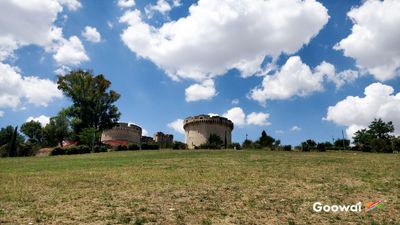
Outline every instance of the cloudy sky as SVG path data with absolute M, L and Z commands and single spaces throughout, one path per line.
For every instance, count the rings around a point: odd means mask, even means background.
M 103 73 L 112 83 L 112 88 L 122 95 L 117 104 L 122 114 L 121 121 L 134 123 L 143 127 L 150 136 L 157 131 L 173 133 L 178 140 L 183 140 L 182 118 L 199 114 L 216 114 L 228 117 L 235 123 L 233 138 L 235 142 L 242 142 L 248 133 L 249 138 L 256 139 L 263 130 L 286 144 L 297 144 L 308 138 L 325 141 L 340 137 L 342 129 L 349 137 L 357 130 L 365 127 L 376 117 L 393 121 L 400 134 L 400 88 L 399 84 L 400 68 L 400 0 L 343 0 L 339 1 L 323 0 L 175 0 L 115 0 L 111 1 L 77 0 L 2 0 L 0 4 L 0 126 L 17 125 L 32 119 L 45 123 L 63 107 L 70 105 L 69 100 L 58 91 L 55 83 L 57 74 L 64 74 L 75 68 L 91 69 L 96 74 Z

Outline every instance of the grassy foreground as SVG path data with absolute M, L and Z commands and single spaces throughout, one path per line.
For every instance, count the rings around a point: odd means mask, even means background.
M 238 151 L 151 151 L 117 152 L 55 157 L 15 158 L 0 159 L 0 224 L 192 224 L 381 224 L 400 224 L 400 155 L 390 154 L 375 154 L 343 152 L 309 153 L 294 152 Z M 318 213 L 312 212 L 312 204 L 317 201 L 327 204 L 350 204 L 371 202 L 380 199 L 385 201 L 384 206 L 371 212 Z

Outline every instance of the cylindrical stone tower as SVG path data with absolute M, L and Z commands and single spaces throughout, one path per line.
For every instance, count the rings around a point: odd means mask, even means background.
M 202 144 L 206 143 L 210 135 L 213 134 L 218 135 L 226 146 L 227 145 L 231 144 L 231 134 L 234 127 L 233 122 L 226 118 L 218 116 L 198 115 L 199 116 L 189 117 L 184 120 L 185 139 L 186 145 L 187 143 L 189 149 L 193 149 L 200 146 Z
M 103 142 L 114 141 L 126 141 L 130 143 L 135 143 L 139 144 L 141 140 L 142 130 L 142 128 L 136 125 L 125 123 L 118 123 L 116 126 L 111 129 L 103 131 L 101 138 L 102 143 Z

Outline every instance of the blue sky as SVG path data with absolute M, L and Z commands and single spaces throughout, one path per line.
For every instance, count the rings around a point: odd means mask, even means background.
M 319 141 L 329 141 L 333 138 L 340 138 L 342 130 L 349 136 L 358 129 L 365 127 L 375 116 L 394 121 L 396 128 L 400 128 L 400 119 L 396 116 L 400 111 L 399 78 L 400 72 L 400 32 L 393 29 L 400 23 L 398 13 L 394 13 L 400 6 L 395 0 L 375 1 L 348 0 L 344 1 L 302 1 L 298 0 L 276 1 L 247 0 L 235 1 L 178 1 L 166 0 L 151 1 L 131 0 L 119 1 L 67 0 L 26 1 L 25 6 L 11 0 L 0 3 L 0 15 L 5 9 L 13 14 L 0 17 L 0 112 L 0 128 L 9 124 L 20 125 L 30 117 L 44 122 L 72 103 L 53 88 L 57 73 L 76 68 L 90 69 L 96 74 L 104 74 L 112 83 L 112 89 L 122 94 L 117 106 L 122 114 L 121 121 L 139 124 L 151 136 L 158 131 L 173 133 L 176 139 L 183 141 L 184 137 L 179 128 L 179 120 L 192 115 L 213 113 L 230 117 L 235 123 L 233 141 L 242 142 L 247 135 L 255 141 L 263 130 L 286 144 L 296 145 L 309 138 Z M 31 33 L 23 32 L 29 28 Z M 91 31 L 85 32 L 86 27 Z

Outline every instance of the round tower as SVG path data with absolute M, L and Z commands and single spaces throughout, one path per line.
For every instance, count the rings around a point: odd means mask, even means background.
M 185 141 L 189 149 L 193 149 L 200 146 L 202 144 L 206 143 L 210 135 L 214 134 L 219 136 L 226 146 L 231 144 L 231 134 L 234 127 L 233 122 L 228 119 L 224 117 L 217 116 L 201 115 L 189 117 L 184 120 L 184 125 L 183 127 L 185 131 Z
M 103 131 L 101 137 L 101 141 L 104 143 L 115 141 L 124 141 L 130 143 L 135 143 L 139 144 L 141 139 L 142 132 L 142 128 L 138 126 L 133 124 L 123 123 L 118 123 L 116 126 L 111 129 Z

